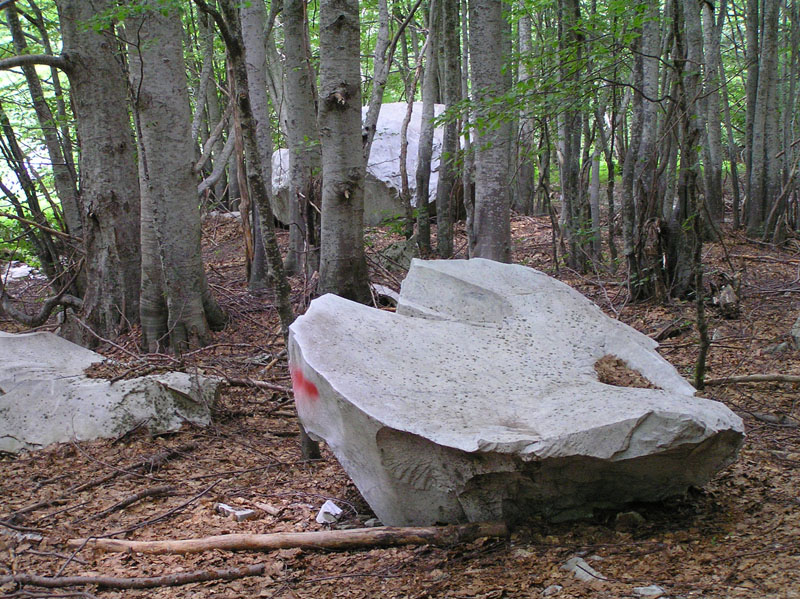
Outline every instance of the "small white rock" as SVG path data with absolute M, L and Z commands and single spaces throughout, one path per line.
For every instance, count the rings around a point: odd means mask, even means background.
M 341 516 L 343 512 L 332 500 L 326 500 L 316 517 L 316 521 L 321 524 L 331 524 L 337 521 Z
M 585 582 L 602 581 L 607 579 L 604 576 L 590 566 L 583 558 L 577 557 L 573 557 L 560 567 L 561 569 L 571 572 L 578 579 Z
M 562 591 L 563 587 L 560 585 L 555 584 L 547 587 L 542 591 L 542 596 L 546 597 L 555 595 Z
M 216 506 L 216 511 L 225 516 L 230 517 L 238 521 L 248 520 L 256 517 L 256 512 L 251 509 L 237 509 L 223 503 L 218 503 Z
M 378 527 L 383 526 L 382 522 L 377 518 L 370 518 L 364 522 L 364 527 Z
M 666 591 L 658 585 L 652 585 L 644 587 L 635 587 L 633 590 L 635 594 L 641 597 L 645 597 L 656 598 L 662 597 Z

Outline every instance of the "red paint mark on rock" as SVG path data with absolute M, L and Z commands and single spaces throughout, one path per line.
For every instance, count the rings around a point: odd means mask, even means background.
M 301 369 L 297 367 L 290 368 L 293 389 L 296 401 L 299 400 L 310 400 L 314 401 L 318 399 L 319 393 L 316 385 L 305 377 Z

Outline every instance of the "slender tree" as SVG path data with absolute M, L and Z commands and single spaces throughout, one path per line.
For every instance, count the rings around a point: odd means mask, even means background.
M 320 202 L 317 184 L 321 175 L 321 153 L 316 118 L 316 103 L 315 74 L 310 61 L 309 33 L 305 0 L 284 0 L 283 16 L 285 37 L 284 48 L 286 70 L 285 91 L 288 148 L 289 152 L 289 198 L 291 215 L 289 252 L 286 259 L 287 270 L 313 272 L 319 269 L 319 254 L 318 237 Z
M 365 166 L 363 158 L 361 128 L 360 49 L 359 0 L 321 0 L 320 5 L 320 86 L 319 126 L 323 169 L 320 277 L 319 290 L 323 293 L 334 293 L 353 300 L 366 303 L 370 298 L 367 269 L 363 245 L 363 223 Z
M 426 43 L 425 64 L 422 89 L 423 101 L 417 163 L 416 180 L 416 206 L 418 211 L 417 240 L 421 255 L 426 256 L 431 253 L 430 218 L 429 209 L 430 195 L 429 190 L 432 159 L 434 130 L 433 122 L 435 105 L 439 91 L 438 47 L 439 37 L 439 13 L 438 0 L 431 0 L 429 5 L 428 20 L 428 39 Z
M 470 64 L 475 105 L 477 133 L 475 141 L 475 201 L 470 244 L 470 257 L 481 257 L 503 262 L 510 262 L 511 256 L 509 179 L 509 123 L 504 119 L 492 118 L 491 102 L 506 93 L 509 87 L 508 80 L 502 71 L 507 57 L 497 48 L 503 46 L 498 42 L 510 34 L 508 22 L 504 15 L 504 3 L 500 0 L 469 0 L 469 36 Z

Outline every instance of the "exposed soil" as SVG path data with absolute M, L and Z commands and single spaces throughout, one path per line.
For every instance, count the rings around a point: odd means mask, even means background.
M 205 255 L 211 286 L 232 320 L 210 346 L 180 358 L 151 354 L 136 362 L 126 352 L 136 352 L 135 332 L 100 348 L 121 365 L 98 367 L 96 375 L 121 378 L 167 368 L 201 368 L 207 373 L 266 381 L 279 390 L 225 386 L 211 427 L 155 437 L 140 429 L 114 440 L 62 444 L 18 456 L 0 456 L 0 534 L 0 577 L 7 574 L 145 576 L 265 563 L 264 575 L 230 581 L 214 581 L 137 591 L 82 587 L 48 590 L 28 584 L 20 592 L 14 584 L 0 585 L 0 597 L 123 597 L 410 598 L 636 597 L 635 588 L 658 584 L 669 597 L 749 597 L 800 598 L 800 412 L 795 384 L 768 383 L 709 386 L 703 395 L 725 403 L 745 419 L 748 437 L 738 460 L 702 489 L 663 503 L 631 506 L 644 519 L 599 512 L 593 520 L 559 524 L 534 521 L 517 528 L 509 539 L 485 539 L 450 547 L 425 546 L 340 552 L 285 550 L 266 553 L 214 551 L 188 555 L 148 555 L 69 550 L 65 540 L 102 534 L 140 540 L 191 538 L 231 532 L 323 531 L 314 518 L 323 501 L 330 498 L 346 511 L 339 526 L 359 526 L 374 516 L 331 454 L 323 448 L 323 460 L 306 462 L 301 459 L 291 396 L 284 391 L 291 383 L 271 294 L 247 292 L 239 226 L 229 219 L 216 218 L 205 221 Z M 705 254 L 711 276 L 742 271 L 740 317 L 727 320 L 710 306 L 709 378 L 756 373 L 800 374 L 800 352 L 790 344 L 789 332 L 800 310 L 800 253 L 796 247 L 780 249 L 728 234 L 725 246 L 710 243 Z M 607 312 L 647 334 L 665 339 L 660 350 L 687 378 L 692 371 L 698 343 L 695 329 L 681 325 L 694 319 L 694 305 L 678 301 L 665 305 L 628 303 L 620 273 L 579 274 L 553 267 L 549 219 L 518 217 L 513 222 L 516 261 L 553 274 L 584 292 Z M 375 258 L 378 249 L 399 238 L 382 229 L 370 229 L 367 239 L 374 280 L 398 290 L 402 274 L 384 270 Z M 606 579 L 581 583 L 560 567 L 573 556 L 581 556 Z M 216 502 L 256 510 L 258 518 L 238 522 L 215 511 Z M 138 492 L 167 484 L 173 489 L 140 500 L 121 510 L 107 509 Z M 295 308 L 302 312 L 309 302 L 308 281 L 293 280 Z M 463 255 L 466 244 L 462 231 L 455 245 Z M 0 321 L 0 329 L 17 332 L 21 327 Z M 30 298 L 33 287 L 15 290 Z M 8 515 L 34 505 L 12 519 Z
M 652 389 L 658 388 L 638 371 L 629 367 L 625 361 L 613 355 L 606 355 L 595 362 L 594 367 L 598 380 L 602 383 L 615 386 Z

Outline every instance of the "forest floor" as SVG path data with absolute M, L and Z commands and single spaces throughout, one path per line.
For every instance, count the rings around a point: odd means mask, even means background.
M 333 456 L 323 448 L 323 460 L 307 462 L 301 458 L 291 397 L 287 392 L 229 386 L 223 388 L 212 425 L 204 429 L 187 426 L 176 434 L 154 436 L 137 429 L 120 439 L 60 444 L 17 456 L 0 456 L 0 519 L 25 507 L 35 506 L 8 525 L 0 523 L 0 574 L 141 577 L 265 563 L 263 576 L 140 590 L 76 587 L 55 589 L 7 584 L 0 586 L 0 597 L 176 597 L 355 598 L 396 597 L 421 598 L 638 597 L 636 588 L 657 585 L 670 598 L 766 597 L 800 599 L 800 398 L 796 384 L 762 383 L 711 385 L 702 395 L 725 403 L 744 419 L 748 435 L 738 460 L 702 489 L 663 503 L 631 506 L 642 518 L 604 513 L 591 520 L 557 524 L 535 521 L 516 528 L 508 539 L 483 539 L 448 547 L 422 546 L 330 552 L 293 549 L 265 552 L 217 550 L 189 555 L 151 555 L 71 550 L 65 541 L 127 530 L 123 538 L 144 540 L 190 538 L 233 532 L 271 532 L 324 530 L 314 519 L 324 500 L 331 499 L 346 511 L 339 525 L 358 526 L 374 516 Z M 800 249 L 796 244 L 781 248 L 746 240 L 740 233 L 725 234 L 725 243 L 707 244 L 704 258 L 714 281 L 724 272 L 741 271 L 741 313 L 727 320 L 710 307 L 709 378 L 760 373 L 800 374 L 800 351 L 785 343 L 800 309 Z M 225 330 L 214 335 L 214 344 L 184 357 L 180 366 L 238 378 L 251 377 L 283 388 L 291 385 L 277 319 L 270 293 L 248 293 L 240 231 L 235 221 L 220 216 L 205 220 L 204 252 L 212 288 L 232 319 Z M 513 220 L 514 260 L 563 279 L 597 302 L 607 313 L 652 336 L 677 333 L 663 340 L 659 351 L 689 379 L 698 350 L 693 305 L 688 302 L 630 304 L 620 273 L 598 272 L 588 277 L 554 267 L 549 220 L 518 216 Z M 400 238 L 385 228 L 368 230 L 367 243 L 374 280 L 398 289 L 403 273 L 392 274 L 378 264 L 377 251 Z M 134 374 L 138 368 L 120 348 L 136 352 L 136 332 L 99 348 Z M 560 567 L 571 557 L 581 556 L 605 579 L 582 583 Z M 174 494 L 144 498 L 124 510 L 103 512 L 121 500 L 158 485 L 170 485 Z M 256 510 L 259 518 L 238 522 L 215 512 L 217 502 Z M 294 302 L 299 312 L 308 304 L 305 281 L 294 280 Z M 136 467 L 169 450 L 172 458 L 154 471 Z M 151 365 L 174 369 L 172 357 L 153 355 L 145 357 Z M 463 257 L 466 244 L 462 231 L 455 245 Z M 0 329 L 21 330 L 7 320 Z M 18 293 L 37 291 L 32 282 Z

